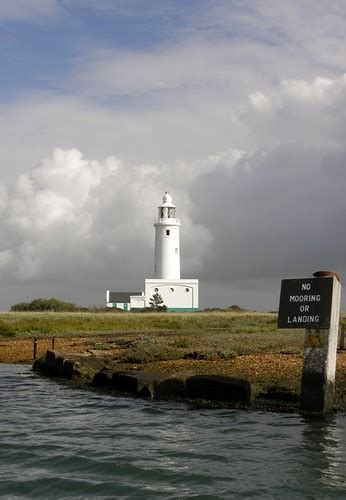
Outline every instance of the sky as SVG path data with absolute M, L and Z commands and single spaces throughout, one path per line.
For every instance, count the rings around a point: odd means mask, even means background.
M 227 307 L 233 304 L 256 310 L 278 310 L 281 279 L 310 277 L 317 270 L 332 270 L 346 277 L 346 67 L 346 13 L 345 0 L 118 0 L 0 0 L 0 311 L 15 303 L 39 297 L 56 297 L 86 306 L 103 305 L 105 291 L 143 290 L 144 278 L 153 277 L 154 241 L 153 223 L 165 190 L 172 194 L 181 222 L 182 277 L 200 279 L 200 307 Z

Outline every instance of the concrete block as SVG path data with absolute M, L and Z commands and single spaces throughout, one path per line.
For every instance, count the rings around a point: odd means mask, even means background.
M 112 379 L 109 373 L 108 373 L 104 371 L 100 371 L 96 373 L 95 374 L 91 383 L 92 386 L 95 387 L 102 388 L 111 387 L 112 383 Z
M 118 391 L 121 392 L 135 394 L 138 390 L 138 378 L 134 375 L 118 372 L 113 373 L 111 384 L 113 388 Z
M 251 398 L 251 387 L 249 382 L 245 380 L 222 376 L 198 376 L 187 377 L 186 382 L 186 393 L 188 398 L 193 399 L 201 399 L 214 401 L 231 402 L 240 402 L 249 403 Z
M 173 377 L 170 377 L 158 382 L 154 390 L 153 398 L 161 400 L 168 400 L 186 397 L 186 386 L 185 379 Z
M 149 398 L 149 399 L 153 398 L 155 392 L 155 388 L 159 381 L 160 381 L 164 378 L 162 374 L 154 372 L 136 371 L 135 373 L 125 372 L 115 372 L 112 377 L 112 386 L 118 391 L 137 395 L 139 397 Z

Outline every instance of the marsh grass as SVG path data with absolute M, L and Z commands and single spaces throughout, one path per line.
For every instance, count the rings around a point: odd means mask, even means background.
M 68 336 L 72 334 L 89 333 L 121 332 L 136 331 L 140 332 L 144 331 L 181 330 L 181 322 L 176 316 L 156 313 L 137 314 L 81 313 L 23 312 L 11 312 L 9 313 L 0 313 L 0 319 L 5 327 L 15 335 L 20 338 L 28 336 L 46 336 L 55 335 Z
M 175 338 L 172 343 L 173 346 L 179 348 L 186 348 L 189 346 L 189 342 L 187 338 L 185 337 L 177 337 L 179 338 Z
M 89 336 L 104 349 L 108 350 L 108 345 L 103 343 L 102 336 L 106 334 L 111 335 L 113 342 L 123 350 L 119 359 L 125 363 L 145 363 L 176 359 L 231 359 L 237 356 L 266 351 L 278 353 L 302 353 L 304 330 L 278 330 L 276 324 L 277 318 L 275 314 L 239 312 L 161 313 L 136 313 L 120 314 L 98 313 L 57 313 L 11 312 L 9 313 L 0 313 L 0 336 L 4 338 L 17 337 L 15 338 Z
M 10 338 L 15 336 L 15 333 L 9 324 L 8 324 L 2 320 L 0 320 L 0 337 L 6 338 Z

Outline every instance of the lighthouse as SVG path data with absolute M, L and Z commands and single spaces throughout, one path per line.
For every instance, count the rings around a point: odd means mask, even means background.
M 179 240 L 180 222 L 176 217 L 176 207 L 172 202 L 172 198 L 166 190 L 163 198 L 162 203 L 158 208 L 158 217 L 154 224 L 155 230 L 155 245 L 154 268 L 154 277 L 158 279 L 180 280 L 180 242 Z
M 149 307 L 151 298 L 157 293 L 162 297 L 164 303 L 169 311 L 194 311 L 198 310 L 199 279 L 193 279 L 181 278 L 180 265 L 180 231 L 181 223 L 177 216 L 177 209 L 170 194 L 166 191 L 163 196 L 162 202 L 158 207 L 158 212 L 156 220 L 154 221 L 155 235 L 154 270 L 154 278 L 145 279 L 145 306 Z
M 180 230 L 181 224 L 176 215 L 177 209 L 173 202 L 171 195 L 166 191 L 163 196 L 161 204 L 158 207 L 158 213 L 154 222 L 155 234 L 154 269 L 154 277 L 145 279 L 144 288 L 144 292 L 116 292 L 106 291 L 106 303 L 107 307 L 116 307 L 127 311 L 132 310 L 138 310 L 150 307 L 150 300 L 155 294 L 159 294 L 162 298 L 163 304 L 167 306 L 167 311 L 184 311 L 189 312 L 198 310 L 199 280 L 193 279 L 181 278 L 180 265 Z

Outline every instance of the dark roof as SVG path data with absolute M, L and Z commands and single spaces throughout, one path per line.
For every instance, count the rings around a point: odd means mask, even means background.
M 109 302 L 112 303 L 130 303 L 130 296 L 136 295 L 137 296 L 142 296 L 142 292 L 109 292 Z

